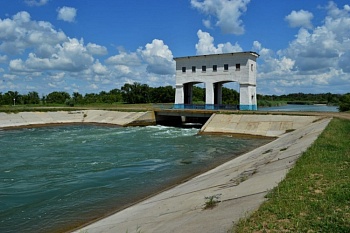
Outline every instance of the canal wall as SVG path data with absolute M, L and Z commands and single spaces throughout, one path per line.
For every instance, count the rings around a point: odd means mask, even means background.
M 8 113 L 0 113 L 0 128 L 2 128 L 32 126 L 46 125 L 50 124 L 89 123 L 108 124 L 121 126 L 138 125 L 148 125 L 155 124 L 155 117 L 153 111 L 145 112 L 122 112 L 116 111 L 94 110 L 82 110 L 80 111 L 68 111 L 46 112 L 30 112 Z
M 298 159 L 317 138 L 329 123 L 332 118 L 321 118 L 307 125 L 308 119 L 295 130 L 286 132 L 271 142 L 242 155 L 188 181 L 118 212 L 75 231 L 74 233 L 88 232 L 93 233 L 136 232 L 147 232 L 158 233 L 169 232 L 178 233 L 187 232 L 196 233 L 229 232 L 233 225 L 253 212 L 266 200 L 266 196 L 286 175 Z M 206 203 L 210 197 L 217 197 L 218 203 L 213 209 L 206 209 Z M 224 128 L 226 121 L 222 120 L 230 117 L 219 115 L 217 120 L 208 123 L 207 127 L 213 127 L 213 123 L 222 119 L 217 125 Z M 266 117 L 272 119 L 276 116 L 271 115 Z M 251 120 L 256 123 L 256 118 Z M 294 117 L 290 119 L 302 119 Z M 289 118 L 280 118 L 285 120 Z
M 51 124 L 87 123 L 106 124 L 121 126 L 134 126 L 155 125 L 159 120 L 154 111 L 140 112 L 127 112 L 98 110 L 82 110 L 78 111 L 35 112 L 0 113 L 0 128 L 23 127 L 39 126 Z M 231 134 L 240 136 L 245 135 L 253 136 L 278 137 L 286 133 L 306 126 L 323 118 L 319 116 L 300 116 L 278 115 L 233 114 L 219 114 L 213 113 L 211 117 L 207 121 L 200 130 L 200 134 Z M 176 119 L 171 118 L 171 116 L 161 116 L 168 117 L 169 124 L 179 125 Z
M 278 137 L 288 132 L 301 128 L 305 127 L 313 122 L 320 120 L 323 117 L 315 116 L 300 116 L 278 115 L 259 115 L 251 114 L 247 115 L 241 114 L 213 114 L 210 118 L 202 128 L 200 132 L 202 134 L 226 134 L 247 135 L 251 135 L 269 137 Z

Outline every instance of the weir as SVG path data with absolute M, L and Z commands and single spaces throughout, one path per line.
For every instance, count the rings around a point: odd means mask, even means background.
M 154 111 L 155 115 L 156 124 L 176 126 L 189 127 L 195 127 L 199 128 L 203 126 L 212 115 L 214 113 L 218 111 L 209 110 L 205 110 L 183 109 L 163 109 L 161 110 L 156 110 Z

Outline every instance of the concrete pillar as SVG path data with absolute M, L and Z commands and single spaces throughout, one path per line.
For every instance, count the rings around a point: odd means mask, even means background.
M 255 85 L 245 84 L 240 84 L 240 110 L 257 110 L 257 104 L 256 91 L 256 87 Z
M 214 88 L 215 94 L 214 103 L 217 104 L 221 105 L 222 103 L 222 83 L 215 83 L 214 86 L 215 84 Z
M 193 83 L 188 83 L 184 84 L 184 104 L 192 104 L 193 102 Z
M 214 109 L 214 84 L 211 82 L 207 82 L 205 83 L 206 93 L 206 109 Z
M 182 84 L 176 84 L 175 100 L 175 104 L 174 108 L 184 108 L 184 85 Z

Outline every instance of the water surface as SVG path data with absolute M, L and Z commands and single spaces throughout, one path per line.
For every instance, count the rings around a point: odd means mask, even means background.
M 68 230 L 105 215 L 189 177 L 204 171 L 265 143 L 269 140 L 253 139 L 240 139 L 222 136 L 197 136 L 198 129 L 187 129 L 159 126 L 118 128 L 86 125 L 61 125 L 63 126 L 0 131 L 0 232 L 60 232 Z

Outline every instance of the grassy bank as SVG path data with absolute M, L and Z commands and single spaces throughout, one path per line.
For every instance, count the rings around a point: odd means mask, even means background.
M 249 218 L 240 221 L 235 231 L 240 233 L 251 232 L 350 232 L 350 120 L 333 119 L 326 129 L 315 142 L 303 155 L 297 162 L 294 168 L 290 171 L 285 179 L 273 190 L 267 196 L 268 200 Z

